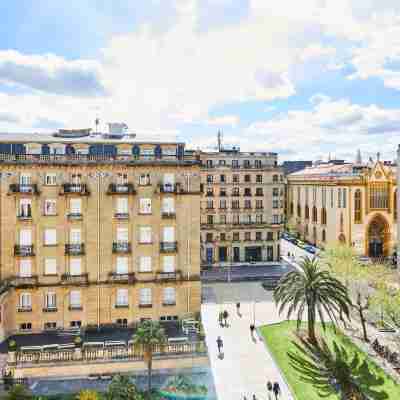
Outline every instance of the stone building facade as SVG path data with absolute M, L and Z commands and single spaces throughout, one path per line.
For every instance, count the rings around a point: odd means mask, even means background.
M 201 161 L 201 182 L 202 188 L 201 211 L 201 256 L 203 265 L 224 265 L 234 263 L 271 262 L 279 259 L 279 239 L 280 233 L 283 229 L 284 217 L 284 177 L 282 169 L 278 166 L 276 153 L 246 153 L 234 149 L 228 150 L 221 149 L 217 152 L 203 152 L 199 153 Z
M 322 248 L 329 244 L 342 243 L 352 246 L 357 254 L 376 258 L 392 256 L 397 242 L 397 199 L 396 168 L 393 164 L 380 161 L 379 156 L 376 162 L 371 161 L 367 164 L 343 163 L 339 164 L 327 163 L 310 167 L 287 176 L 287 202 L 288 222 L 289 226 L 299 232 L 302 238 Z
M 200 274 L 200 162 L 187 154 L 182 143 L 142 143 L 128 137 L 92 136 L 84 133 L 80 138 L 60 136 L 40 136 L 0 135 L 0 270 L 2 283 L 0 333 L 4 337 L 13 332 L 29 332 L 114 323 L 124 325 L 146 318 L 169 320 L 200 310 L 201 295 Z

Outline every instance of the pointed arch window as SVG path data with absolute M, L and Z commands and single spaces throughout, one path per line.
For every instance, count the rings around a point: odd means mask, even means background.
M 301 217 L 301 207 L 299 203 L 297 206 L 297 215 L 300 219 Z
M 362 200 L 361 191 L 362 190 L 358 189 L 355 191 L 354 200 L 354 223 L 358 223 L 357 224 L 362 222 Z

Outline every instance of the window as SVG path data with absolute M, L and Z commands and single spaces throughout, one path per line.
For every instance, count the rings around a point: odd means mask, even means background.
M 81 204 L 82 203 L 80 198 L 71 198 L 70 201 L 70 213 L 72 214 L 79 215 L 82 213 L 82 209 Z
M 317 195 L 317 187 L 313 187 L 313 204 L 315 204 Z
M 45 322 L 44 325 L 44 330 L 53 330 L 57 329 L 57 323 L 55 322 Z
M 71 176 L 71 180 L 72 184 L 76 185 L 80 185 L 82 181 L 82 175 L 80 174 L 72 174 Z
M 262 241 L 262 232 L 256 232 L 256 241 Z
M 31 260 L 29 259 L 21 259 L 20 262 L 20 267 L 19 276 L 22 277 L 31 277 L 32 275 L 32 269 Z
M 140 214 L 151 214 L 152 210 L 151 205 L 151 199 L 147 198 L 142 198 L 141 197 L 139 206 L 140 212 L 139 210 Z
M 342 199 L 343 208 L 346 208 L 347 206 L 347 190 L 345 187 L 342 191 L 343 201 Z
M 57 245 L 57 233 L 56 229 L 45 229 L 44 234 L 44 245 L 52 246 L 53 245 Z
M 305 207 L 305 219 L 308 220 L 309 218 L 309 207 L 307 204 Z
M 152 227 L 150 226 L 141 226 L 139 229 L 139 242 L 143 244 L 152 243 Z
M 211 187 L 207 187 L 206 194 L 206 196 L 210 197 L 214 196 L 213 188 Z
M 128 175 L 125 173 L 118 173 L 116 176 L 116 183 L 119 185 L 124 185 L 128 183 Z
M 170 197 L 166 197 L 162 199 L 162 211 L 165 213 L 174 213 L 175 211 L 175 203 L 174 198 Z
M 240 189 L 237 187 L 233 187 L 232 190 L 232 196 L 239 196 L 240 194 Z
M 20 324 L 20 330 L 23 331 L 30 331 L 32 328 L 32 324 L 29 322 L 25 323 Z
M 213 166 L 213 160 L 206 160 L 206 165 L 208 168 L 212 168 Z
M 273 236 L 273 232 L 267 232 L 267 241 L 272 241 L 274 240 Z
M 279 200 L 273 200 L 273 207 L 271 207 L 275 209 L 279 208 Z
M 250 168 L 251 164 L 250 166 L 250 161 L 248 160 L 244 160 L 243 164 L 244 166 L 244 168 Z
M 272 178 L 274 179 L 272 179 L 274 183 L 277 183 L 279 178 L 277 177 L 279 176 L 274 174 Z
M 57 308 L 56 293 L 54 292 L 47 292 L 45 296 L 45 308 L 50 309 L 55 309 Z
M 125 243 L 129 241 L 129 239 L 128 228 L 124 227 L 118 227 L 116 232 L 116 236 L 117 242 L 121 242 Z
M 251 209 L 251 200 L 244 200 L 244 208 L 247 209 Z
M 322 225 L 326 225 L 327 223 L 327 212 L 325 207 L 324 206 L 321 210 L 321 223 Z
M 142 305 L 151 305 L 152 303 L 152 292 L 151 288 L 141 288 L 139 291 L 139 304 Z
M 23 173 L 21 175 L 20 173 L 19 181 L 20 185 L 30 185 L 31 183 L 31 174 Z
M 22 293 L 20 294 L 19 303 L 19 307 L 23 309 L 27 309 L 31 310 L 32 308 L 32 301 L 31 294 L 29 293 Z
M 73 328 L 80 328 L 82 324 L 81 321 L 77 320 L 79 321 L 70 321 L 70 327 Z
M 128 326 L 128 322 L 126 318 L 124 318 L 122 319 L 120 318 L 116 320 L 116 324 L 121 328 L 126 328 Z
M 318 214 L 316 206 L 313 206 L 312 215 L 312 221 L 313 223 L 317 223 L 317 218 L 318 220 L 317 216 Z
M 297 205 L 297 217 L 300 218 L 301 218 L 301 207 L 299 203 Z
M 361 223 L 362 219 L 362 202 L 361 191 L 362 190 L 358 189 L 355 191 L 354 198 L 354 222 L 357 223 Z
M 117 257 L 116 260 L 116 273 L 119 274 L 123 275 L 124 274 L 128 274 L 128 257 Z
M 261 214 L 256 214 L 256 223 L 261 224 L 263 223 L 263 215 Z
M 262 166 L 262 161 L 260 160 L 255 160 L 255 168 L 261 168 Z
M 219 160 L 219 166 L 225 166 L 226 164 L 226 160 Z
M 234 183 L 239 183 L 239 175 L 235 174 L 232 176 L 233 182 Z
M 275 196 L 279 196 L 279 188 L 275 188 L 277 187 L 273 188 L 273 192 L 272 195 Z
M 48 185 L 53 186 L 57 184 L 57 177 L 56 173 L 46 173 L 45 178 L 45 185 Z
M 263 189 L 261 188 L 256 188 L 256 196 L 263 196 Z
M 277 224 L 281 223 L 279 221 L 279 218 L 280 220 L 279 215 L 275 214 L 271 217 L 274 217 L 272 218 L 272 222 L 273 224 Z
M 175 256 L 171 255 L 165 255 L 163 258 L 163 272 L 171 273 L 175 271 Z
M 143 186 L 150 185 L 151 183 L 151 179 L 150 174 L 141 174 L 139 177 L 139 185 Z
M 163 182 L 164 190 L 172 192 L 175 185 L 175 175 L 170 173 L 165 173 L 163 176 Z
M 139 259 L 139 272 L 151 272 L 152 270 L 152 260 L 150 256 L 141 256 Z
M 224 175 L 220 175 L 220 183 L 225 183 L 226 181 L 226 176 Z
M 209 209 L 213 209 L 214 207 L 213 200 L 207 200 L 207 204 L 206 208 Z
M 226 189 L 225 188 L 221 188 L 220 190 L 220 194 L 218 194 L 222 197 L 225 197 L 226 195 Z
M 71 258 L 70 261 L 70 275 L 76 276 L 80 276 L 82 274 L 81 263 L 81 259 L 79 258 Z
M 245 188 L 244 191 L 244 196 L 251 196 L 251 188 Z
M 31 218 L 32 216 L 32 210 L 31 199 L 21 199 L 19 203 L 19 217 Z
M 70 230 L 70 243 L 73 244 L 80 244 L 82 243 L 81 234 L 81 230 L 75 228 Z
M 326 232 L 323 228 L 322 233 L 322 242 L 325 242 L 326 240 Z
M 163 227 L 163 241 L 166 242 L 175 242 L 175 227 L 173 226 L 166 226 L 168 227 Z
M 342 190 L 340 187 L 338 190 L 338 208 L 342 208 Z
M 262 183 L 263 179 L 263 176 L 261 175 L 256 175 L 256 183 Z
M 370 208 L 373 209 L 387 209 L 388 207 L 388 203 L 389 193 L 388 186 L 385 184 L 377 184 L 375 185 L 371 185 L 370 190 Z
M 116 213 L 121 214 L 128 214 L 128 199 L 125 197 L 118 197 L 116 200 Z
M 46 258 L 44 261 L 44 275 L 56 275 L 57 273 L 57 265 L 56 258 Z
M 263 201 L 261 200 L 256 200 L 256 209 L 263 209 Z
M 207 224 L 208 224 L 212 225 L 214 222 L 214 216 L 212 215 L 207 215 Z
M 239 215 L 238 214 L 234 214 L 232 217 L 232 223 L 234 224 L 238 224 L 240 223 L 239 219 Z
M 212 182 L 213 184 L 213 175 L 207 175 L 207 179 L 206 177 L 207 183 L 211 184 Z
M 212 242 L 213 240 L 213 234 L 211 233 L 206 233 L 206 242 Z
M 116 306 L 119 307 L 127 307 L 129 303 L 128 296 L 128 289 L 117 289 L 116 298 Z
M 232 160 L 232 168 L 238 168 L 239 166 L 239 161 L 237 160 Z
M 76 309 L 81 308 L 81 292 L 77 290 L 73 290 L 71 291 L 70 292 L 70 307 Z
M 240 239 L 240 233 L 238 232 L 234 232 L 233 235 L 233 241 L 239 241 Z
M 247 182 L 251 182 L 251 176 L 249 175 L 245 175 L 244 178 L 244 182 L 249 183 Z
M 239 200 L 232 200 L 231 208 L 234 209 L 239 209 L 240 207 L 240 205 Z
M 322 201 L 322 205 L 325 209 L 326 205 L 326 187 L 322 187 L 321 190 Z
M 393 194 L 393 208 L 394 220 L 397 220 L 397 190 L 396 188 Z
M 176 303 L 176 295 L 175 288 L 171 287 L 165 287 L 163 291 L 163 304 L 166 305 L 175 305 Z
M 330 190 L 330 205 L 332 209 L 334 206 L 334 190 L 332 187 Z
M 44 215 L 48 215 L 46 216 L 52 215 L 56 215 L 57 213 L 57 201 L 54 199 L 45 199 L 44 204 Z
M 226 224 L 226 215 L 221 215 L 220 214 L 219 219 L 220 224 Z
M 245 232 L 245 241 L 251 241 L 251 232 Z
M 220 236 L 220 241 L 226 241 L 226 234 L 225 233 L 221 233 Z

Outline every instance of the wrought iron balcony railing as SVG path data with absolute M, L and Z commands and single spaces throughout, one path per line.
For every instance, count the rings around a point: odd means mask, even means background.
M 112 249 L 113 253 L 130 253 L 131 251 L 131 243 L 129 242 L 113 242 L 113 246 Z
M 87 285 L 88 283 L 88 274 L 86 273 L 78 275 L 74 275 L 67 273 L 68 274 L 63 274 L 61 278 L 61 283 L 63 284 L 82 285 Z
M 65 254 L 68 255 L 81 255 L 85 254 L 85 245 L 82 243 L 75 243 L 73 244 L 66 244 L 65 247 Z
M 32 245 L 15 245 L 14 248 L 14 255 L 17 256 L 34 256 L 34 246 Z
M 129 183 L 121 184 L 111 183 L 108 188 L 107 194 L 135 194 L 136 192 L 134 188 L 133 184 Z
M 110 272 L 109 275 L 109 281 L 111 282 L 126 283 L 130 284 L 134 283 L 136 279 L 135 277 L 135 273 L 121 273 L 123 274 L 116 272 Z
M 16 287 L 25 287 L 36 286 L 38 283 L 38 277 L 37 275 L 34 275 L 30 276 L 15 276 L 12 280 L 12 285 Z
M 167 272 L 161 271 L 157 272 L 156 276 L 157 280 L 162 281 L 174 281 L 182 279 L 182 275 L 181 271 L 177 270 L 179 271 Z
M 20 193 L 25 194 L 39 194 L 38 188 L 36 184 L 10 184 L 9 189 L 9 193 L 14 194 Z
M 168 253 L 169 252 L 176 252 L 177 250 L 178 245 L 176 241 L 174 242 L 167 242 L 163 241 L 165 242 L 160 242 L 160 252 Z
M 84 183 L 64 183 L 62 186 L 62 190 L 60 194 L 74 194 L 85 195 L 89 195 L 90 193 L 86 184 Z
M 172 219 L 176 218 L 176 212 L 174 211 L 162 211 L 162 218 L 168 219 Z

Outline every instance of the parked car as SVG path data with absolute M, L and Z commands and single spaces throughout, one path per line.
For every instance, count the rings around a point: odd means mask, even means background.
M 312 254 L 316 254 L 317 253 L 317 249 L 314 247 L 310 245 L 306 245 L 305 247 L 304 245 L 304 250 L 305 250 L 310 253 Z

